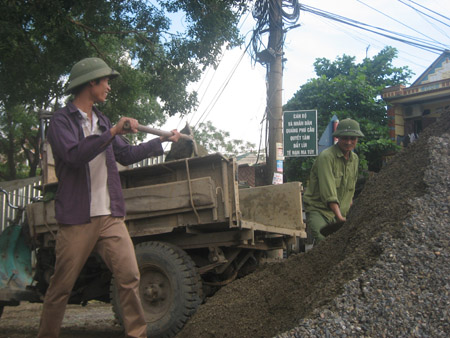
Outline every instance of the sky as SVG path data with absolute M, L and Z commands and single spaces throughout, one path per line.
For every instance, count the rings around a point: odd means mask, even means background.
M 261 140 L 264 149 L 264 135 L 261 139 L 262 124 L 266 103 L 266 70 L 264 66 L 254 63 L 243 47 L 224 51 L 219 67 L 215 70 L 211 68 L 206 70 L 202 78 L 198 83 L 192 84 L 191 89 L 198 91 L 199 103 L 198 108 L 192 113 L 184 117 L 176 116 L 169 119 L 162 129 L 182 129 L 187 121 L 192 127 L 201 122 L 211 121 L 216 128 L 229 132 L 232 139 L 238 139 L 254 143 L 258 149 Z M 299 27 L 289 30 L 285 38 L 284 52 L 286 60 L 283 71 L 283 105 L 309 80 L 315 77 L 313 65 L 316 58 L 326 58 L 332 61 L 344 54 L 355 57 L 358 64 L 366 57 L 371 58 L 376 55 L 386 46 L 392 46 L 398 49 L 398 57 L 393 62 L 395 66 L 408 66 L 415 74 L 410 81 L 417 79 L 438 57 L 441 53 L 427 51 L 378 35 L 326 19 L 302 10 L 298 21 Z M 313 1 L 301 0 L 302 4 L 387 30 L 440 43 L 450 50 L 450 0 L 414 0 L 420 10 L 438 19 L 441 23 L 415 11 L 404 4 L 415 5 L 411 0 L 317 0 Z M 240 29 L 248 44 L 255 22 L 250 14 L 241 18 Z M 426 10 L 422 7 L 430 8 L 434 13 Z

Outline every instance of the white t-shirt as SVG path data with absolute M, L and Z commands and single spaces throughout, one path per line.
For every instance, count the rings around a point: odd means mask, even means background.
M 107 183 L 108 173 L 107 175 L 106 157 L 105 150 L 89 162 L 90 175 L 91 191 L 90 216 L 92 217 L 96 216 L 111 215 L 109 191 Z M 98 118 L 94 111 L 92 113 L 92 124 L 85 112 L 79 110 L 83 119 L 82 126 L 85 137 L 95 134 L 101 134 L 98 124 Z

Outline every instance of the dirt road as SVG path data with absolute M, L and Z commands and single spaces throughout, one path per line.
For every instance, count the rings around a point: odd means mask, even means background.
M 92 338 L 115 338 L 123 337 L 122 329 L 116 322 L 110 304 L 94 302 L 89 304 L 85 307 L 78 305 L 69 305 L 67 308 L 60 337 L 63 338 L 77 338 L 81 337 Z M 38 304 L 23 303 L 19 306 L 15 307 L 5 307 L 3 314 L 0 320 L 0 338 L 35 338 L 37 333 L 42 305 Z

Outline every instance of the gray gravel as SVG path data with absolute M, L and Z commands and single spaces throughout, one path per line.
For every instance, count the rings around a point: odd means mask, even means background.
M 429 137 L 427 147 L 430 153 L 430 163 L 426 170 L 424 180 L 428 188 L 426 195 L 406 201 L 413 207 L 414 212 L 403 222 L 402 235 L 393 237 L 389 232 L 384 232 L 372 239 L 384 249 L 375 265 L 363 272 L 357 277 L 344 285 L 343 292 L 325 307 L 315 309 L 309 317 L 300 321 L 298 326 L 287 332 L 277 335 L 278 338 L 293 337 L 450 337 L 449 313 L 450 269 L 450 228 L 449 213 L 450 197 L 449 193 L 450 181 L 450 134 L 446 133 L 439 137 Z

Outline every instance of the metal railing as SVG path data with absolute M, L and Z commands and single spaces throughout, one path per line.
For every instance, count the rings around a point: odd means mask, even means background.
M 32 201 L 32 200 L 41 196 L 41 191 L 34 188 L 42 184 L 42 179 L 41 175 L 36 177 L 4 182 L 0 182 L 0 188 L 6 192 L 6 194 L 1 192 L 0 197 L 1 212 L 0 210 L 0 234 L 8 226 L 10 222 L 16 218 L 20 208 L 24 207 Z M 22 221 L 24 221 L 25 214 L 22 214 Z
M 148 166 L 161 163 L 164 162 L 165 156 L 166 155 L 160 155 L 162 156 L 148 158 L 129 166 L 129 168 L 136 168 Z

